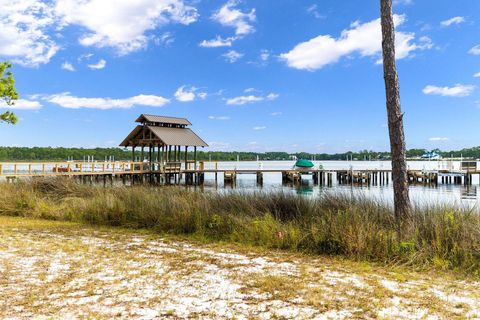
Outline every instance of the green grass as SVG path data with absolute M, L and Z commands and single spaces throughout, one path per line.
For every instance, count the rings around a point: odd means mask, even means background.
M 373 261 L 391 264 L 405 264 L 420 267 L 459 271 L 480 277 L 480 213 L 462 208 L 434 207 L 415 208 L 403 234 L 403 241 L 399 243 L 396 238 L 396 226 L 391 209 L 382 203 L 360 197 L 354 198 L 339 194 L 326 194 L 314 199 L 283 193 L 206 193 L 190 191 L 174 187 L 117 187 L 109 188 L 81 185 L 66 179 L 52 180 L 39 180 L 0 185 L 0 214 L 57 220 L 81 222 L 97 225 L 120 226 L 130 228 L 145 228 L 164 233 L 192 236 L 199 240 L 231 242 L 312 254 L 334 255 L 362 261 Z

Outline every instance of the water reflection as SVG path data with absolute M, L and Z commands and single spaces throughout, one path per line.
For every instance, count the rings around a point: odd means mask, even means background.
M 216 180 L 214 174 L 207 174 L 205 176 L 205 191 L 213 191 L 230 192 L 236 190 L 244 192 L 252 192 L 256 191 L 271 192 L 283 191 L 314 198 L 324 192 L 338 192 L 375 198 L 389 203 L 393 202 L 393 191 L 391 179 L 387 185 L 380 182 L 374 184 L 339 184 L 335 176 L 330 186 L 314 184 L 311 176 L 305 176 L 301 183 L 282 183 L 281 173 L 264 173 L 262 185 L 257 183 L 255 175 L 239 175 L 234 183 L 224 184 L 222 173 L 218 175 Z M 472 207 L 477 205 L 479 201 L 478 186 L 480 182 L 477 175 L 474 179 L 472 185 L 452 184 L 427 184 L 419 183 L 410 185 L 410 195 L 413 202 L 418 205 L 448 204 Z M 224 169 L 247 169 L 258 168 L 258 162 L 221 162 L 218 167 Z M 356 170 L 365 169 L 382 168 L 387 169 L 391 166 L 388 162 L 363 162 L 357 161 L 353 165 Z M 290 163 L 279 161 L 263 162 L 263 169 L 290 169 Z M 408 163 L 411 169 L 434 169 L 441 165 L 436 162 L 419 162 Z M 345 161 L 338 162 L 322 162 L 327 169 L 340 168 L 353 166 Z

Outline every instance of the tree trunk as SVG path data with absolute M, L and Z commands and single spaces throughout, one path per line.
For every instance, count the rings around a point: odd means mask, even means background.
M 383 60 L 384 76 L 386 92 L 386 103 L 388 118 L 388 124 L 391 150 L 392 164 L 392 176 L 394 192 L 394 209 L 399 237 L 401 234 L 401 230 L 402 222 L 410 215 L 410 205 L 406 159 L 406 151 L 403 121 L 403 115 L 401 111 L 399 82 L 396 68 L 395 55 L 395 35 L 392 8 L 392 0 L 381 0 L 381 16 L 382 38 Z

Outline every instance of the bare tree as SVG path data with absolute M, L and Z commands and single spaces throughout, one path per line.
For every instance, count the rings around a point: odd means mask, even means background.
M 399 237 L 401 234 L 401 223 L 409 216 L 410 210 L 410 201 L 409 197 L 405 139 L 403 123 L 403 115 L 401 111 L 399 82 L 396 68 L 395 55 L 395 29 L 392 11 L 392 0 L 380 0 L 381 4 L 381 18 L 382 38 L 383 60 L 384 76 L 386 92 L 386 103 L 388 118 L 388 124 L 391 150 L 392 164 L 392 176 L 394 192 L 394 207 Z

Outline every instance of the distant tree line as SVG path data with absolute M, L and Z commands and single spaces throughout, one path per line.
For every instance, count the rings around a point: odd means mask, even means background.
M 83 148 L 41 147 L 0 147 L 0 161 L 63 161 L 69 159 L 80 160 L 92 158 L 98 161 L 102 161 L 106 159 L 125 160 L 132 160 L 132 150 L 117 148 L 95 148 L 91 149 Z M 263 153 L 247 152 L 201 151 L 197 153 L 197 160 L 228 161 L 235 161 L 239 159 L 244 161 L 251 160 L 290 160 L 295 157 L 299 159 L 334 160 L 390 160 L 390 152 L 382 152 L 362 150 L 357 152 L 333 153 L 335 154 L 321 153 L 316 154 L 303 152 L 296 153 L 278 152 L 267 152 Z M 457 158 L 461 157 L 468 158 L 480 159 L 480 146 L 451 151 L 431 150 L 445 157 L 452 157 Z M 407 158 L 419 158 L 428 151 L 425 149 L 411 149 L 407 151 Z M 138 160 L 141 156 L 141 151 L 136 151 L 136 156 Z M 189 157 L 193 159 L 193 154 L 189 152 Z

